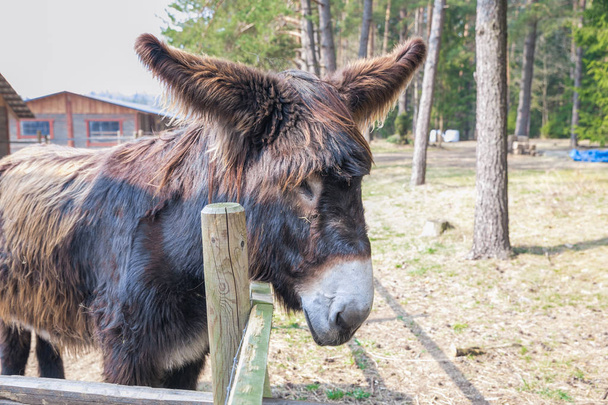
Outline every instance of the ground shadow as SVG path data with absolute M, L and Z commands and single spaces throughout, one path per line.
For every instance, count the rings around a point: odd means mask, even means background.
M 471 403 L 476 405 L 489 404 L 482 394 L 464 375 L 458 368 L 420 326 L 404 309 L 386 289 L 377 278 L 374 278 L 375 288 L 378 292 L 385 300 L 398 317 L 411 332 L 417 338 L 443 369 L 445 372 Z
M 377 364 L 355 338 L 348 341 L 348 346 L 358 367 L 363 373 L 367 381 L 372 398 L 375 396 L 378 390 L 383 390 L 383 396 L 388 396 L 397 403 L 402 404 L 412 404 L 413 402 L 412 398 L 401 392 L 390 391 L 386 387 L 385 381 L 378 369 Z
M 582 251 L 604 246 L 608 246 L 608 237 L 604 237 L 599 239 L 581 242 L 573 244 L 563 244 L 549 247 L 543 246 L 533 246 L 525 245 L 513 247 L 513 252 L 517 255 L 521 254 L 546 255 L 551 255 L 563 253 L 563 252 L 568 250 L 577 251 Z

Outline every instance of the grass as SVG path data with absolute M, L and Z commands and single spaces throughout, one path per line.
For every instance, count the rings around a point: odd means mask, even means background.
M 345 392 L 339 389 L 335 389 L 331 390 L 327 390 L 326 393 L 327 398 L 331 400 L 337 400 L 341 399 L 345 396 Z
M 468 327 L 469 329 L 469 325 L 465 323 L 457 323 L 453 325 L 453 329 L 456 333 L 460 333 L 464 332 Z
M 363 388 L 357 388 L 354 390 L 346 392 L 346 395 L 358 400 L 360 400 L 368 398 L 371 396 L 371 393 L 362 389 Z

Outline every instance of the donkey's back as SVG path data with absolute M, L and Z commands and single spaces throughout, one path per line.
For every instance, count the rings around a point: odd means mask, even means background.
M 0 161 L 0 317 L 8 325 L 17 323 L 23 327 L 35 330 L 47 339 L 78 346 L 86 345 L 90 338 L 85 313 L 86 292 L 92 290 L 91 277 L 83 275 L 70 251 L 75 245 L 75 236 L 85 217 L 81 208 L 94 180 L 95 172 L 103 160 L 104 153 L 50 145 L 26 148 Z

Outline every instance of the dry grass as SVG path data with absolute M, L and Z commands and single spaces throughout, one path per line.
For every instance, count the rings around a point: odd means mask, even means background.
M 351 343 L 337 348 L 315 346 L 302 316 L 277 312 L 274 319 L 269 364 L 273 396 L 337 403 L 386 404 L 456 404 L 479 403 L 506 404 L 604 403 L 608 387 L 608 267 L 608 165 L 574 163 L 562 158 L 514 156 L 509 159 L 510 233 L 515 256 L 509 261 L 465 261 L 471 242 L 474 206 L 474 143 L 467 142 L 429 150 L 428 184 L 411 190 L 408 185 L 411 163 L 411 148 L 382 144 L 374 145 L 377 165 L 364 185 L 364 197 L 375 265 L 376 297 L 372 314 Z M 78 359 L 66 359 L 68 379 L 99 380 L 100 361 L 97 353 Z M 436 239 L 419 237 L 426 218 L 445 218 L 456 227 Z M 449 348 L 479 346 L 486 352 L 481 356 L 453 358 Z M 561 150 L 564 143 L 539 142 L 539 150 Z M 202 387 L 209 391 L 209 369 L 202 378 Z

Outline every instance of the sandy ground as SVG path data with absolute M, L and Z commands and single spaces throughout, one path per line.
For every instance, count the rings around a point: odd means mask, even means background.
M 535 141 L 544 157 L 509 156 L 510 233 L 515 255 L 509 260 L 468 261 L 465 257 L 471 244 L 474 206 L 475 142 L 444 145 L 443 149 L 429 148 L 427 185 L 411 189 L 408 185 L 413 149 L 381 143 L 374 144 L 376 166 L 364 185 L 364 196 L 375 269 L 376 298 L 371 316 L 352 341 L 342 347 L 322 348 L 314 344 L 302 316 L 276 310 L 270 349 L 269 366 L 273 396 L 335 403 L 392 404 L 551 404 L 555 403 L 608 404 L 608 322 L 605 315 L 608 305 L 608 164 L 575 163 L 565 157 L 566 144 L 562 141 Z M 101 360 L 99 352 L 65 357 L 67 379 L 101 381 Z M 426 219 L 446 218 L 455 228 L 434 239 L 419 236 Z M 483 354 L 454 357 L 454 348 L 479 347 Z M 202 389 L 209 390 L 209 369 L 200 379 Z M 31 358 L 27 374 L 37 374 L 36 365 Z

